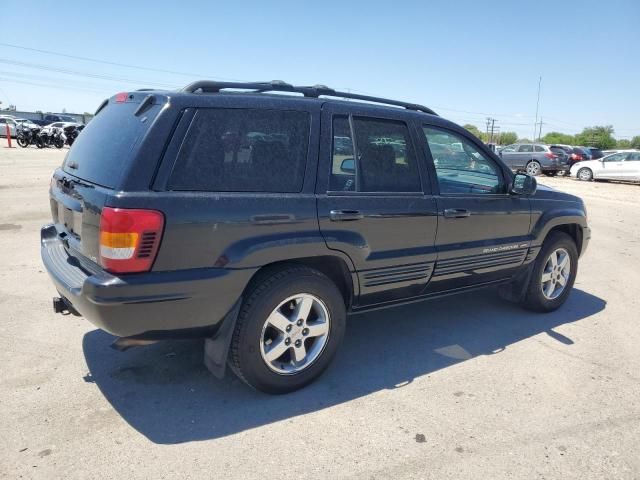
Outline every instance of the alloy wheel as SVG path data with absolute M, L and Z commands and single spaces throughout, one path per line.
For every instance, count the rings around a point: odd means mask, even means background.
M 535 161 L 533 161 L 528 164 L 527 163 L 526 170 L 527 174 L 534 176 L 538 175 L 541 171 L 541 167 L 539 163 Z
M 285 299 L 273 310 L 264 323 L 260 340 L 260 350 L 263 361 L 274 372 L 285 375 L 296 374 L 307 368 L 320 356 L 328 341 L 330 328 L 330 316 L 326 305 L 316 296 L 306 293 L 300 293 Z
M 568 251 L 563 248 L 558 248 L 551 253 L 545 263 L 541 277 L 541 287 L 544 297 L 549 300 L 553 300 L 559 297 L 563 292 L 570 279 L 571 273 L 571 260 Z

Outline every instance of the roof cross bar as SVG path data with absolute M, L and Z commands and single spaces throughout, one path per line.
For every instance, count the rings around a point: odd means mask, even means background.
M 219 93 L 223 90 L 247 90 L 251 93 L 276 92 L 287 92 L 300 93 L 307 97 L 316 98 L 320 96 L 327 96 L 339 98 L 344 98 L 396 106 L 402 107 L 411 110 L 419 111 L 434 115 L 438 115 L 431 109 L 422 105 L 354 93 L 337 91 L 324 85 L 304 86 L 295 86 L 287 83 L 281 80 L 275 80 L 268 82 L 231 82 L 209 81 L 204 80 L 194 82 L 183 88 L 182 91 L 188 93 Z

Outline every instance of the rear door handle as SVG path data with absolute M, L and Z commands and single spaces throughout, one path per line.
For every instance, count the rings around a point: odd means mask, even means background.
M 444 212 L 444 217 L 447 218 L 465 218 L 470 216 L 471 214 L 468 210 L 464 209 L 460 209 L 452 208 L 450 209 L 445 209 Z
M 349 221 L 360 220 L 365 216 L 360 211 L 356 210 L 331 210 L 329 215 L 331 221 Z

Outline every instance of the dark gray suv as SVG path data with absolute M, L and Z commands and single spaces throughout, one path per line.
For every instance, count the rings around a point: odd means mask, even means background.
M 54 298 L 54 311 L 84 316 L 96 326 L 116 336 L 118 349 L 167 338 L 206 337 L 204 361 L 211 372 L 223 376 L 227 365 L 249 385 L 272 394 L 292 391 L 313 381 L 328 366 L 340 344 L 349 312 L 359 312 L 497 285 L 504 297 L 543 313 L 559 308 L 570 294 L 577 272 L 578 260 L 590 237 L 584 205 L 580 198 L 539 186 L 531 175 L 515 174 L 475 137 L 421 105 L 334 91 L 324 86 L 297 87 L 281 82 L 240 84 L 201 81 L 178 91 L 141 91 L 121 93 L 105 101 L 52 176 L 50 191 L 52 222 L 41 230 L 42 260 L 60 296 Z
M 555 151 L 547 145 L 539 144 L 523 143 L 525 144 L 515 144 L 509 145 L 499 150 L 499 154 L 503 161 L 514 171 L 525 171 L 527 174 L 535 176 L 543 173 L 554 177 L 558 172 L 562 172 L 568 170 L 568 158 L 559 151 Z

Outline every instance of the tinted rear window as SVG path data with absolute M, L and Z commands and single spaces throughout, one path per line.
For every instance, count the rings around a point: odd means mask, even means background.
M 257 109 L 200 109 L 196 114 L 184 141 L 169 182 L 170 190 L 191 190 L 229 192 L 234 191 L 257 192 L 298 192 L 302 189 L 309 137 L 310 119 L 307 112 Z
M 141 139 L 161 107 L 160 105 L 154 105 L 141 116 L 135 116 L 134 113 L 139 106 L 139 103 L 110 103 L 86 126 L 73 144 L 63 164 L 63 170 L 90 182 L 110 188 L 114 188 L 119 184 L 121 176 L 127 165 L 132 159 L 132 150 Z

